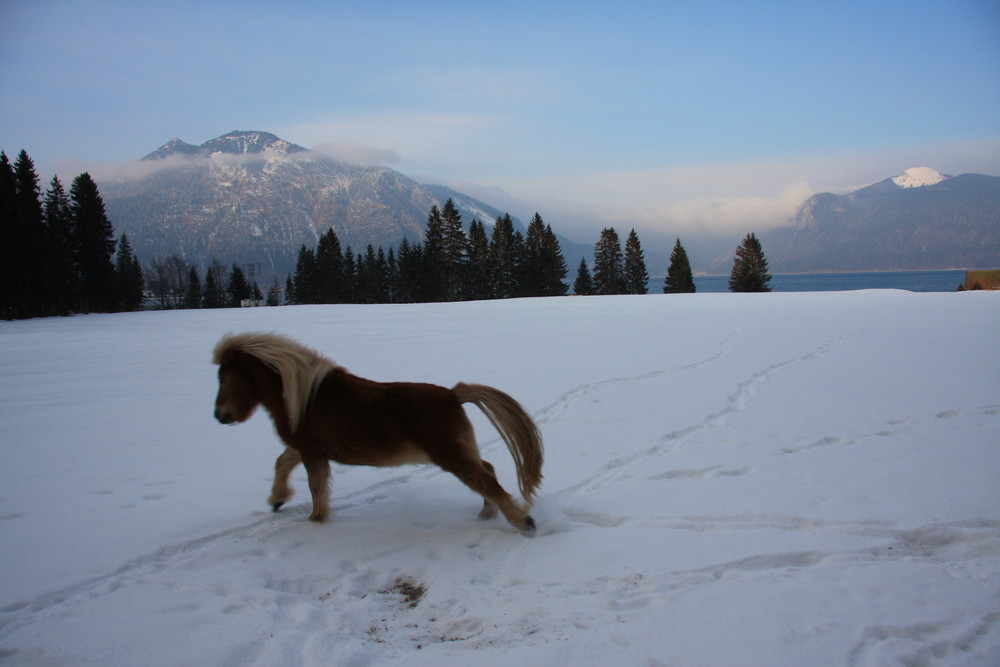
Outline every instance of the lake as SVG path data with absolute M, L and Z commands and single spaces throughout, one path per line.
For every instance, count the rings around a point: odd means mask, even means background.
M 843 291 L 870 289 L 901 289 L 916 292 L 953 292 L 965 279 L 965 270 L 943 270 L 939 271 L 912 271 L 794 274 L 777 274 L 772 276 L 770 287 L 776 292 Z M 727 292 L 729 275 L 721 276 L 695 276 L 697 292 Z M 649 282 L 649 293 L 661 293 L 665 276 L 652 276 Z

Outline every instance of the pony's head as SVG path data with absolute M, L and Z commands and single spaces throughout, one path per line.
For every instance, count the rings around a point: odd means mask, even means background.
M 316 352 L 282 336 L 272 334 L 248 333 L 223 337 L 213 351 L 213 363 L 218 365 L 219 388 L 215 404 L 215 418 L 223 424 L 234 424 L 248 420 L 256 408 L 273 393 L 283 398 L 279 407 L 285 411 L 291 431 L 296 431 L 312 396 L 327 373 L 335 367 L 333 363 Z

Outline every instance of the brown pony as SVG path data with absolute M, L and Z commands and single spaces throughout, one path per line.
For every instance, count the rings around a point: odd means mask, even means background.
M 452 473 L 485 499 L 479 518 L 494 518 L 498 509 L 523 534 L 532 535 L 537 527 L 528 510 L 541 478 L 543 454 L 540 432 L 525 410 L 509 395 L 488 386 L 459 383 L 452 389 L 422 383 L 381 383 L 354 376 L 318 353 L 281 335 L 251 333 L 225 336 L 214 349 L 213 362 L 218 365 L 219 389 L 215 404 L 215 418 L 224 425 L 246 421 L 260 404 L 270 413 L 277 433 L 287 447 L 275 462 L 275 477 L 269 502 L 275 512 L 294 494 L 288 482 L 291 471 L 301 462 L 306 468 L 313 505 L 310 521 L 325 522 L 329 513 L 329 460 L 352 465 L 392 466 L 413 463 L 433 463 Z M 471 423 L 462 408 L 462 403 L 473 403 L 482 410 L 502 437 L 515 460 L 520 490 L 526 505 L 516 502 L 498 483 L 493 466 L 480 458 Z

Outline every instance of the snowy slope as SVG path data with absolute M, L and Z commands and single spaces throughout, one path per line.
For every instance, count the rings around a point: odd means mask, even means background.
M 0 543 L 5 571 L 0 582 L 0 663 L 23 665 L 742 665 L 1000 665 L 1000 294 L 867 291 L 850 293 L 597 297 L 405 306 L 325 306 L 108 315 L 0 323 Z M 525 539 L 502 520 L 475 521 L 479 501 L 452 476 L 429 467 L 382 469 L 334 467 L 332 522 L 308 524 L 309 500 L 302 472 L 294 476 L 299 493 L 279 515 L 265 507 L 273 460 L 281 450 L 264 413 L 237 427 L 221 427 L 211 417 L 216 382 L 209 352 L 223 332 L 278 330 L 317 348 L 354 372 L 374 379 L 488 383 L 512 393 L 536 417 L 546 441 L 545 477 L 535 512 L 540 535 Z M 484 453 L 509 489 L 515 486 L 510 457 L 483 417 L 470 407 Z

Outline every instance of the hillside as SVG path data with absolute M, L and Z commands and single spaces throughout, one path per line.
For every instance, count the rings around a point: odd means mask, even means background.
M 368 245 L 396 248 L 402 239 L 421 240 L 430 209 L 452 196 L 467 225 L 474 217 L 489 223 L 502 213 L 469 196 L 438 186 L 424 186 L 389 168 L 344 163 L 284 141 L 265 132 L 233 132 L 196 147 L 175 138 L 143 159 L 163 166 L 144 177 L 125 181 L 99 183 L 108 213 L 117 233 L 126 233 L 139 257 L 144 261 L 177 253 L 194 265 L 203 268 L 212 261 L 261 264 L 262 273 L 282 276 L 293 270 L 298 250 L 303 243 L 311 248 L 328 228 L 333 228 L 344 246 L 361 252 Z
M 971 174 L 947 177 L 927 168 L 917 168 L 845 195 L 824 193 L 813 196 L 800 207 L 791 226 L 761 235 L 772 270 L 778 272 L 909 270 L 990 267 L 1000 264 L 1000 177 Z

